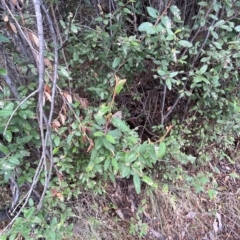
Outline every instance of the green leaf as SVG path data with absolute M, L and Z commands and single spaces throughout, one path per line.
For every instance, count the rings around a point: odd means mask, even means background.
M 138 154 L 135 152 L 127 152 L 125 155 L 125 161 L 128 165 L 132 162 L 136 160 L 138 158 Z
M 79 52 L 78 51 L 74 51 L 73 56 L 73 60 L 76 61 L 79 59 Z
M 201 6 L 204 6 L 205 7 L 209 5 L 208 2 L 204 1 L 199 2 L 197 4 Z
M 121 58 L 119 57 L 115 57 L 115 58 L 112 64 L 112 68 L 115 68 L 119 66 L 121 62 Z
M 5 146 L 1 144 L 0 145 L 0 152 L 4 153 L 6 155 L 9 153 L 9 149 Z
M 93 135 L 97 137 L 103 136 L 105 134 L 103 133 L 104 132 L 98 131 L 93 134 Z
M 135 189 L 137 194 L 140 194 L 141 192 L 141 180 L 138 174 L 137 173 L 133 173 L 133 181 Z
M 110 165 L 111 161 L 112 160 L 108 159 L 104 162 L 104 171 L 107 171 Z
M 111 123 L 112 121 L 112 124 L 123 132 L 127 132 L 131 131 L 129 127 L 127 126 L 125 122 L 118 118 L 112 118 Z
M 157 184 L 155 183 L 154 182 L 152 179 L 147 176 L 143 176 L 142 181 L 149 185 L 149 186 L 156 187 L 157 187 Z
M 114 169 L 115 173 L 117 173 L 119 169 L 118 163 L 116 159 L 114 158 L 113 157 L 111 163 Z
M 159 159 L 161 159 L 166 153 L 166 144 L 164 142 L 160 142 L 159 146 L 157 147 L 155 147 L 156 154 Z
M 151 16 L 153 18 L 157 19 L 159 15 L 159 12 L 155 9 L 151 7 L 147 7 L 147 11 L 150 17 Z
M 30 142 L 33 137 L 31 134 L 30 136 L 26 136 L 21 138 L 19 136 L 17 139 L 18 144 L 25 144 L 29 142 Z
M 132 12 L 127 8 L 123 8 L 123 12 L 124 12 L 128 14 L 132 14 Z
M 161 18 L 161 22 L 165 27 L 167 29 L 171 29 L 171 21 L 169 17 L 168 16 L 164 16 Z
M 61 73 L 64 77 L 69 78 L 70 78 L 70 76 L 68 72 L 65 68 L 61 67 L 60 70 Z
M 218 27 L 222 26 L 225 22 L 225 20 L 219 20 L 219 21 L 215 23 L 214 27 Z
M 30 219 L 33 215 L 35 213 L 35 209 L 33 206 L 32 208 L 26 209 L 25 208 L 24 216 L 26 219 Z
M 170 8 L 171 13 L 178 19 L 180 19 L 180 11 L 178 7 L 174 5 L 173 4 Z
M 0 76 L 4 76 L 7 75 L 7 70 L 3 68 L 0 68 Z
M 153 24 L 149 22 L 143 22 L 145 23 L 141 23 L 138 29 L 140 32 L 145 32 L 151 35 L 152 34 L 158 33 L 157 32 L 157 31 Z
M 9 158 L 7 159 L 9 163 L 10 163 L 14 166 L 16 166 L 20 165 L 20 163 L 19 159 L 15 156 L 9 156 L 11 157 L 7 157 Z
M 208 68 L 208 65 L 203 65 L 200 69 L 198 73 L 199 75 L 200 73 L 200 75 L 205 73 Z
M 233 172 L 229 174 L 231 177 L 237 179 L 235 178 L 239 178 L 239 175 L 235 172 Z
M 171 78 L 167 78 L 166 81 L 167 88 L 170 90 L 172 89 L 172 85 Z
M 5 109 L 1 110 L 0 111 L 0 117 L 6 118 L 7 117 L 11 116 L 11 115 L 13 111 L 14 110 L 10 110 Z
M 1 42 L 5 43 L 10 42 L 9 38 L 8 38 L 5 36 L 1 34 L 0 35 L 0 42 Z M 1 75 L 1 74 L 0 73 L 0 75 Z
M 178 74 L 177 70 L 176 72 L 171 72 L 169 76 L 171 78 L 172 78 L 178 75 Z
M 120 169 L 122 179 L 123 178 L 128 178 L 130 175 L 131 171 L 131 167 L 129 166 L 123 165 Z
M 116 142 L 113 136 L 112 136 L 108 134 L 106 136 L 107 141 L 108 141 L 113 144 L 117 143 Z
M 12 132 L 11 132 L 7 130 L 4 135 L 3 135 L 5 139 L 9 142 L 13 141 L 12 140 Z
M 114 149 L 115 151 L 114 147 L 111 143 L 106 140 L 106 138 L 102 138 L 102 142 L 103 142 L 105 148 L 112 152 L 113 155 L 114 153 Z
M 193 46 L 191 42 L 185 40 L 181 40 L 178 42 L 181 46 L 189 48 Z
M 34 117 L 34 113 L 32 111 L 28 110 L 21 110 L 23 111 L 19 111 L 19 115 L 24 119 L 31 118 L 33 119 Z
M 60 145 L 60 138 L 61 137 L 57 136 L 54 138 L 54 142 L 57 147 Z
M 240 32 L 240 25 L 236 26 L 235 29 L 234 27 L 235 31 Z
M 124 84 L 125 84 L 126 80 L 127 79 L 123 79 L 119 81 L 119 83 L 118 81 L 115 89 L 115 93 L 118 94 L 119 94 L 122 89 Z

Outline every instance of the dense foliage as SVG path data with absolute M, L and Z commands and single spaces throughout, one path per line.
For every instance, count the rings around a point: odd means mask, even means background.
M 6 155 L 0 165 L 1 183 L 5 185 L 13 174 L 26 193 L 21 197 L 22 213 L 14 222 L 12 228 L 5 234 L 14 240 L 19 232 L 27 239 L 37 239 L 41 237 L 48 239 L 60 239 L 71 233 L 73 225 L 66 223 L 72 215 L 70 206 L 64 202 L 78 197 L 83 189 L 90 189 L 95 193 L 104 194 L 106 182 L 122 178 L 132 179 L 136 192 L 141 193 L 142 185 L 152 189 L 163 183 L 169 184 L 179 181 L 196 192 L 207 191 L 210 199 L 215 198 L 218 194 L 216 182 L 211 172 L 198 171 L 201 167 L 209 164 L 213 160 L 226 158 L 234 165 L 234 160 L 229 152 L 233 147 L 239 137 L 239 79 L 240 53 L 239 34 L 240 30 L 239 13 L 240 1 L 227 0 L 223 1 L 193 1 L 187 5 L 184 1 L 145 1 L 115 1 L 100 5 L 87 1 L 78 2 L 74 1 L 44 1 L 38 9 L 36 1 L 10 1 L 1 6 L 4 22 L 1 22 L 0 43 L 2 55 L 1 59 L 0 124 L 1 141 L 0 150 Z M 41 13 L 42 26 L 36 28 L 34 14 L 39 15 L 39 9 Z M 33 200 L 34 191 L 41 193 L 36 204 Z M 212 167 L 213 172 L 219 173 L 217 165 Z M 188 174 L 188 167 L 194 168 L 194 173 Z M 231 173 L 231 178 L 238 178 L 237 173 Z M 26 183 L 30 184 L 30 190 L 26 190 Z M 43 37 L 40 31 L 43 26 Z

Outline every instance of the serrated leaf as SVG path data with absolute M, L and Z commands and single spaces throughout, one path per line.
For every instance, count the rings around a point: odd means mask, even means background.
M 130 129 L 126 124 L 125 122 L 118 118 L 112 118 L 111 123 L 112 121 L 112 124 L 123 132 L 129 132 L 130 130 Z
M 135 152 L 127 152 L 125 155 L 125 162 L 129 164 L 130 163 L 136 160 L 138 156 L 139 155 Z
M 114 146 L 104 138 L 102 138 L 102 141 L 105 148 L 112 152 L 113 155 L 114 153 Z
M 7 70 L 3 68 L 0 68 L 0 76 L 4 76 L 7 75 Z
M 135 189 L 137 194 L 140 194 L 141 192 L 141 180 L 138 174 L 136 173 L 134 173 L 133 176 L 133 181 Z
M 117 143 L 116 142 L 113 136 L 112 136 L 108 134 L 106 136 L 107 141 L 113 144 Z
M 131 171 L 131 167 L 124 165 L 120 168 L 121 176 L 123 178 L 128 178 L 130 175 Z
M 178 42 L 181 46 L 189 48 L 193 46 L 191 42 L 185 40 L 181 40 Z
M 150 17 L 151 16 L 153 18 L 157 19 L 159 15 L 159 12 L 155 9 L 151 7 L 147 7 L 147 11 Z
M 149 186 L 156 187 L 157 187 L 157 184 L 155 183 L 154 182 L 151 178 L 147 176 L 143 176 L 142 181 L 149 185 Z
M 115 57 L 115 58 L 112 64 L 112 68 L 115 68 L 119 66 L 121 62 L 121 58 L 119 57 Z

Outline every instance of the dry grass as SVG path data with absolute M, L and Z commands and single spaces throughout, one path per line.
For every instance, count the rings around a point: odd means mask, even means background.
M 218 173 L 213 175 L 218 187 L 218 194 L 215 198 L 210 199 L 207 193 L 200 193 L 196 194 L 194 190 L 186 186 L 183 182 L 179 182 L 166 188 L 166 185 L 159 185 L 158 189 L 152 190 L 147 189 L 139 197 L 135 194 L 131 181 L 118 182 L 116 185 L 110 184 L 106 187 L 107 195 L 103 196 L 96 196 L 89 192 L 80 197 L 73 207 L 77 220 L 74 227 L 74 237 L 68 239 L 82 239 L 86 240 L 99 239 L 109 240 L 116 239 L 145 239 L 174 240 L 236 240 L 240 239 L 240 209 L 239 192 L 240 180 L 229 177 L 229 174 Z M 228 164 L 229 172 L 233 171 L 238 163 L 230 164 L 226 162 L 225 165 Z M 144 235 L 140 238 L 140 233 L 144 226 L 147 226 L 147 230 Z M 132 228 L 136 230 L 134 236 L 129 233 Z

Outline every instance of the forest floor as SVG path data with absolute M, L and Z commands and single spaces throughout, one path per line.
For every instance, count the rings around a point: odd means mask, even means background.
M 237 178 L 240 173 L 240 158 L 235 148 L 235 158 L 232 163 L 227 159 L 219 161 L 216 159 L 211 161 L 211 163 L 198 171 L 212 171 L 216 184 L 217 194 L 209 198 L 209 192 L 196 193 L 193 189 L 187 188 L 183 181 L 179 180 L 178 182 L 170 183 L 159 181 L 159 185 L 157 189 L 152 190 L 145 188 L 141 195 L 135 194 L 133 183 L 129 180 L 117 180 L 115 184 L 109 183 L 105 188 L 106 194 L 101 196 L 94 195 L 90 192 L 86 192 L 79 196 L 79 200 L 72 204 L 76 216 L 74 230 L 74 236 L 68 239 L 102 239 L 106 240 L 119 239 L 145 239 L 174 240 L 235 240 L 240 239 L 240 180 Z M 217 166 L 220 172 L 214 173 L 214 166 Z

